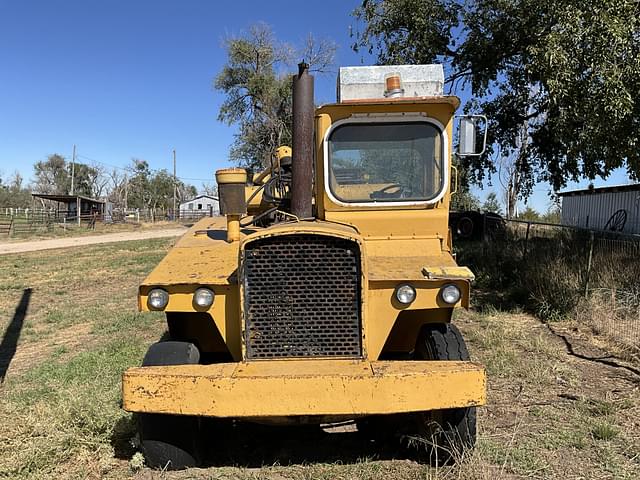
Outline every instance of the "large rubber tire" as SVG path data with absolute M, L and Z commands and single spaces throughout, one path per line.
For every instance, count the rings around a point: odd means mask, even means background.
M 473 238 L 475 231 L 475 224 L 472 218 L 468 216 L 462 216 L 458 221 L 456 227 L 456 232 L 458 237 L 462 239 L 468 239 Z
M 137 419 L 141 450 L 149 467 L 167 470 L 177 470 L 197 466 L 200 460 L 198 417 L 158 414 L 138 414 Z M 193 343 L 172 341 L 155 343 L 150 347 L 143 360 L 143 366 L 157 366 L 195 364 L 199 363 L 200 353 Z
M 148 350 L 142 362 L 142 366 L 162 366 L 173 365 L 198 364 L 200 360 L 200 353 L 198 349 L 193 343 L 178 341 L 166 341 L 153 344 Z
M 440 465 L 451 463 L 463 457 L 466 452 L 474 447 L 476 442 L 476 407 L 467 407 L 418 413 L 412 416 L 415 422 L 411 434 L 407 436 L 412 447 L 417 447 L 427 454 L 431 463 Z M 423 326 L 418 336 L 414 356 L 415 360 L 438 360 L 443 361 L 450 360 L 469 361 L 470 357 L 464 339 L 455 325 L 451 324 L 428 324 Z

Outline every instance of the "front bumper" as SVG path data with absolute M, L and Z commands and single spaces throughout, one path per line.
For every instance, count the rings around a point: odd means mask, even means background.
M 486 400 L 486 375 L 483 367 L 472 362 L 452 361 L 379 361 L 373 362 L 358 360 L 275 360 L 238 363 L 129 368 L 123 375 L 123 408 L 131 412 L 163 413 L 219 417 L 268 417 L 322 415 L 366 415 L 410 412 L 483 405 Z

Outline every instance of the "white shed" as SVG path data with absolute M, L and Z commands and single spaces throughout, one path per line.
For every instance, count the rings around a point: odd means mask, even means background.
M 640 184 L 592 188 L 563 192 L 558 195 L 562 198 L 562 208 L 561 221 L 563 225 L 600 230 L 609 230 L 632 234 L 640 234 Z
M 180 204 L 180 217 L 183 218 L 198 217 L 210 215 L 219 215 L 219 203 L 218 199 L 212 196 L 206 195 L 203 194 Z

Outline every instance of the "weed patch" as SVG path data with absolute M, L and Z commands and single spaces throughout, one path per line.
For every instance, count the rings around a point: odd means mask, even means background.
M 607 441 L 612 440 L 619 435 L 619 430 L 614 426 L 608 422 L 604 421 L 597 421 L 593 426 L 591 430 L 594 439 Z

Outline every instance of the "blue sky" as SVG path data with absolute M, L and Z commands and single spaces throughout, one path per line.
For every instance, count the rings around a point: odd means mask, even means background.
M 350 49 L 349 27 L 355 23 L 350 13 L 359 4 L 359 0 L 326 0 L 322 2 L 299 2 L 280 0 L 219 2 L 200 0 L 0 0 L 0 173 L 4 178 L 17 169 L 27 180 L 32 176 L 32 164 L 55 152 L 70 158 L 73 144 L 77 145 L 79 161 L 95 161 L 119 167 L 129 166 L 132 157 L 146 159 L 154 169 L 172 169 L 172 148 L 177 150 L 178 176 L 197 186 L 204 181 L 212 182 L 214 170 L 228 165 L 227 154 L 235 130 L 216 121 L 218 109 L 223 99 L 212 87 L 212 80 L 226 62 L 223 39 L 244 32 L 252 23 L 265 22 L 271 25 L 277 39 L 299 45 L 311 31 L 316 37 L 331 37 L 339 46 L 336 65 L 355 65 L 372 61 Z M 335 100 L 335 75 L 316 78 L 316 102 L 323 103 Z M 538 186 L 531 204 L 539 210 L 546 210 L 546 186 Z M 619 172 L 606 183 L 626 183 L 626 174 Z M 486 189 L 478 195 L 484 197 L 490 191 Z
M 153 168 L 171 168 L 171 150 L 177 149 L 179 177 L 212 179 L 214 170 L 225 165 L 233 130 L 215 120 L 222 97 L 212 89 L 212 80 L 227 60 L 221 44 L 226 37 L 239 34 L 257 21 L 271 23 L 278 39 L 299 44 L 310 31 L 320 37 L 333 37 L 339 44 L 338 63 L 353 63 L 360 60 L 349 48 L 349 13 L 358 2 L 332 0 L 319 5 L 272 0 L 259 2 L 242 1 L 222 2 L 199 0 L 172 1 L 124 0 L 99 1 L 95 0 L 38 1 L 34 0 L 0 0 L 0 168 L 6 176 L 16 168 L 27 178 L 31 177 L 33 163 L 54 152 L 70 157 L 73 143 L 77 144 L 78 155 L 116 166 L 128 165 L 132 156 L 148 160 Z M 335 78 L 318 79 L 318 100 L 334 99 Z

